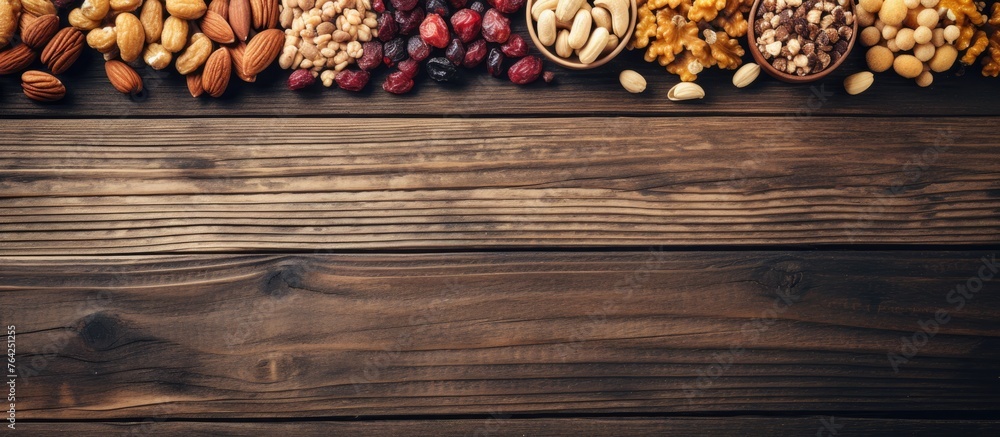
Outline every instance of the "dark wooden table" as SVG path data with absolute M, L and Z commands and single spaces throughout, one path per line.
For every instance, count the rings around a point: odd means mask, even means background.
M 220 435 L 747 435 L 995 435 L 1000 409 L 1000 166 L 1000 80 L 980 77 L 978 68 L 942 76 L 927 90 L 887 73 L 865 95 L 846 96 L 841 80 L 862 68 L 861 52 L 828 78 L 812 85 L 790 86 L 765 78 L 744 91 L 730 86 L 731 72 L 707 71 L 699 81 L 709 94 L 705 101 L 677 104 L 664 98 L 676 79 L 628 52 L 606 67 L 586 72 L 557 71 L 557 84 L 520 87 L 479 74 L 447 87 L 422 80 L 410 96 L 398 97 L 376 90 L 355 95 L 333 89 L 295 94 L 284 89 L 284 72 L 269 69 L 254 86 L 235 85 L 222 100 L 190 99 L 180 76 L 144 71 L 148 93 L 133 100 L 112 91 L 97 57 L 89 55 L 66 76 L 71 94 L 63 104 L 37 105 L 24 99 L 14 78 L 0 78 L 0 325 L 16 327 L 16 428 L 25 435 Z M 634 67 L 651 82 L 646 95 L 630 96 L 617 85 L 618 71 Z

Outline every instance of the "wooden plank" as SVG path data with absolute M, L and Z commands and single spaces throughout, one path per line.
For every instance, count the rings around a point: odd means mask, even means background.
M 350 417 L 372 415 L 700 412 L 794 412 L 997 411 L 1000 407 L 1000 281 L 995 281 L 996 252 L 757 252 L 483 253 L 427 255 L 200 256 L 188 255 L 97 258 L 0 258 L 1 325 L 15 325 L 20 379 L 16 382 L 19 419 Z
M 929 436 L 952 435 L 994 435 L 1000 421 L 847 418 L 830 416 L 790 417 L 664 418 L 586 418 L 518 419 L 498 415 L 481 419 L 445 420 L 335 421 L 268 423 L 160 422 L 153 420 L 118 423 L 87 423 L 73 422 L 51 423 L 30 423 L 18 425 L 18 429 L 36 436 L 58 435 L 93 436 L 123 435 L 212 437 L 222 435 L 233 436 L 286 435 L 301 437 L 339 435 L 360 436 L 433 436 L 437 437 L 456 436 L 509 436 L 513 437 L 534 436 L 566 437 L 591 436 L 679 436 L 731 435 L 771 437 L 776 435 L 791 436 L 865 436 L 882 437 L 887 435 Z
M 412 119 L 344 119 L 334 123 L 309 119 L 225 119 L 61 121 L 48 119 L 7 125 L 0 140 L 0 255 L 122 254 L 179 251 L 279 251 L 401 249 L 405 250 L 574 246 L 832 244 L 992 244 L 1000 241 L 1000 168 L 994 163 L 1000 141 L 994 129 L 1000 119 L 988 118 L 972 126 L 949 119 L 811 118 L 790 121 L 801 133 L 774 133 L 775 119 L 705 117 L 693 128 L 689 119 L 603 118 L 563 119 L 444 119 L 428 122 Z
M 978 67 L 957 78 L 955 72 L 938 76 L 933 86 L 925 89 L 892 73 L 878 74 L 875 85 L 863 95 L 847 96 L 842 87 L 843 78 L 852 73 L 865 70 L 863 50 L 857 50 L 838 71 L 812 85 L 788 85 L 762 75 L 759 82 L 744 90 L 731 85 L 732 71 L 709 70 L 698 79 L 709 94 L 704 101 L 679 103 L 666 100 L 666 92 L 679 81 L 660 67 L 643 61 L 641 53 L 626 53 L 607 66 L 587 71 L 567 71 L 547 62 L 547 67 L 558 73 L 555 85 L 539 83 L 522 88 L 487 75 L 483 66 L 460 83 L 443 85 L 427 79 L 422 72 L 414 93 L 400 98 L 380 90 L 388 70 L 377 71 L 368 90 L 359 94 L 321 88 L 296 93 L 286 89 L 287 72 L 274 67 L 259 76 L 253 85 L 234 80 L 224 99 L 191 99 L 181 75 L 142 69 L 147 92 L 136 99 L 116 93 L 105 78 L 102 58 L 89 49 L 79 65 L 63 76 L 71 93 L 63 103 L 38 105 L 22 96 L 17 76 L 0 77 L 0 117 L 199 117 L 209 113 L 233 116 L 327 116 L 334 115 L 379 116 L 398 114 L 417 116 L 451 116 L 606 115 L 658 114 L 662 115 L 723 114 L 763 115 L 770 114 L 855 114 L 951 116 L 1000 115 L 1000 83 L 994 78 L 981 77 Z M 646 94 L 630 95 L 621 88 L 617 78 L 622 69 L 633 69 L 643 74 L 649 83 Z

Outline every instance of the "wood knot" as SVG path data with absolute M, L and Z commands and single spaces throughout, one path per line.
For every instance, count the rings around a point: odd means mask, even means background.
M 276 298 L 281 298 L 287 296 L 295 288 L 302 288 L 302 278 L 303 274 L 301 266 L 283 266 L 281 269 L 266 276 L 264 281 L 263 290 L 263 294 Z
M 104 350 L 111 349 L 116 343 L 121 334 L 123 328 L 123 324 L 116 316 L 102 312 L 98 312 L 89 315 L 80 320 L 77 330 L 82 340 L 87 347 L 96 350 Z
M 260 382 L 272 383 L 285 380 L 300 373 L 297 368 L 300 363 L 287 354 L 273 353 L 265 357 L 257 360 L 251 369 L 252 380 Z

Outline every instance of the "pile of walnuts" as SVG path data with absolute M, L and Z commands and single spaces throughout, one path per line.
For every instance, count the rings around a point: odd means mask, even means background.
M 741 58 L 745 52 L 737 39 L 747 34 L 748 26 L 745 16 L 750 10 L 754 0 L 648 0 L 644 2 L 640 0 L 638 19 L 630 48 L 646 49 L 644 58 L 649 62 L 657 62 L 666 68 L 668 72 L 678 75 L 682 81 L 694 81 L 703 69 L 714 66 L 724 69 L 736 69 L 742 64 Z
M 972 65 L 980 55 L 986 54 L 982 57 L 982 75 L 996 77 L 1000 74 L 1000 3 L 993 3 L 989 16 L 979 13 L 978 9 L 968 13 L 969 21 L 978 22 L 979 28 L 973 31 L 963 32 L 963 36 L 966 40 L 967 51 L 960 61 L 965 65 Z M 949 0 L 942 0 L 943 4 Z

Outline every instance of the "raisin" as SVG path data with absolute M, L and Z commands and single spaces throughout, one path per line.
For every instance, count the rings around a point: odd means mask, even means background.
M 407 45 L 403 38 L 395 38 L 386 43 L 383 48 L 383 62 L 390 67 L 394 66 L 399 62 L 407 58 L 408 56 L 407 49 Z
M 443 17 L 446 17 L 450 15 L 450 10 L 445 0 L 426 0 L 425 5 L 425 12 L 430 13 L 437 14 Z
M 543 71 L 542 75 L 544 82 L 549 83 L 550 83 L 555 79 L 555 75 L 553 72 L 549 71 Z
M 445 50 L 445 57 L 455 65 L 457 66 L 462 64 L 464 60 L 466 52 L 466 49 L 463 43 L 457 38 L 453 38 Z
M 405 72 L 397 71 L 388 75 L 382 86 L 385 91 L 395 94 L 404 94 L 408 92 L 412 89 L 414 84 L 413 80 L 404 73 Z
M 487 44 L 485 40 L 481 39 L 477 39 L 466 46 L 466 53 L 462 65 L 466 68 L 473 68 L 479 65 L 486 56 L 487 52 Z
M 500 77 L 503 75 L 504 69 L 503 71 L 504 56 L 501 50 L 497 47 L 494 47 L 489 50 L 487 57 L 487 70 L 489 74 L 495 77 Z
M 425 66 L 430 77 L 439 82 L 447 82 L 456 76 L 457 72 L 457 67 L 450 61 L 446 58 L 442 57 L 435 57 L 428 60 Z
M 367 84 L 370 78 L 370 72 L 359 70 L 343 70 L 335 76 L 335 81 L 340 88 L 349 91 L 361 91 Z
M 526 0 L 489 0 L 490 4 L 501 12 L 509 14 L 517 11 L 526 4 Z
M 393 12 L 386 12 L 379 15 L 377 19 L 377 29 L 378 37 L 381 41 L 386 42 L 392 39 L 396 36 L 398 29 Z
M 501 49 L 506 56 L 512 58 L 522 58 L 528 54 L 528 47 L 524 39 L 517 33 L 511 35 L 505 43 L 501 47 Z
M 508 76 L 513 83 L 520 85 L 531 83 L 538 79 L 542 71 L 542 62 L 537 56 L 528 56 L 521 59 L 511 66 L 508 72 Z
M 450 5 L 456 10 L 463 8 L 467 4 L 468 0 L 448 0 Z
M 311 86 L 316 80 L 309 69 L 298 69 L 291 73 L 288 79 L 288 88 L 292 90 L 299 90 Z
M 420 63 L 413 59 L 408 59 L 399 63 L 397 67 L 399 71 L 405 73 L 408 77 L 413 78 L 417 75 L 419 71 Z
M 446 24 L 444 20 L 440 15 L 434 14 L 428 14 L 420 26 L 420 36 L 426 43 L 434 47 L 441 48 L 445 48 L 449 42 L 449 32 Z
M 377 41 L 369 41 L 362 44 L 363 54 L 357 61 L 358 66 L 363 70 L 370 71 L 381 65 L 383 56 L 382 43 Z
M 474 1 L 470 6 L 469 4 L 469 9 L 470 9 L 476 12 L 481 15 L 485 13 L 488 8 L 488 7 L 484 2 L 480 1 L 476 0 L 478 1 Z
M 399 26 L 399 33 L 407 36 L 415 34 L 421 23 L 425 18 L 425 11 L 421 8 L 417 7 L 409 11 L 396 11 L 396 22 Z
M 481 30 L 482 20 L 481 15 L 477 12 L 470 9 L 462 9 L 457 11 L 451 16 L 450 21 L 452 28 L 458 37 L 466 44 L 479 36 Z
M 510 35 L 510 19 L 495 9 L 490 9 L 485 14 L 482 21 L 482 34 L 488 42 L 502 43 L 506 42 Z
M 414 9 L 418 3 L 418 0 L 389 0 L 395 10 L 400 11 L 408 11 Z
M 376 12 L 380 14 L 384 12 L 385 12 L 386 9 L 383 0 L 372 0 L 371 5 L 372 3 L 372 9 Z
M 411 58 L 419 62 L 424 60 L 430 56 L 432 48 L 417 35 L 414 35 L 409 38 L 407 46 L 407 51 L 410 57 Z

